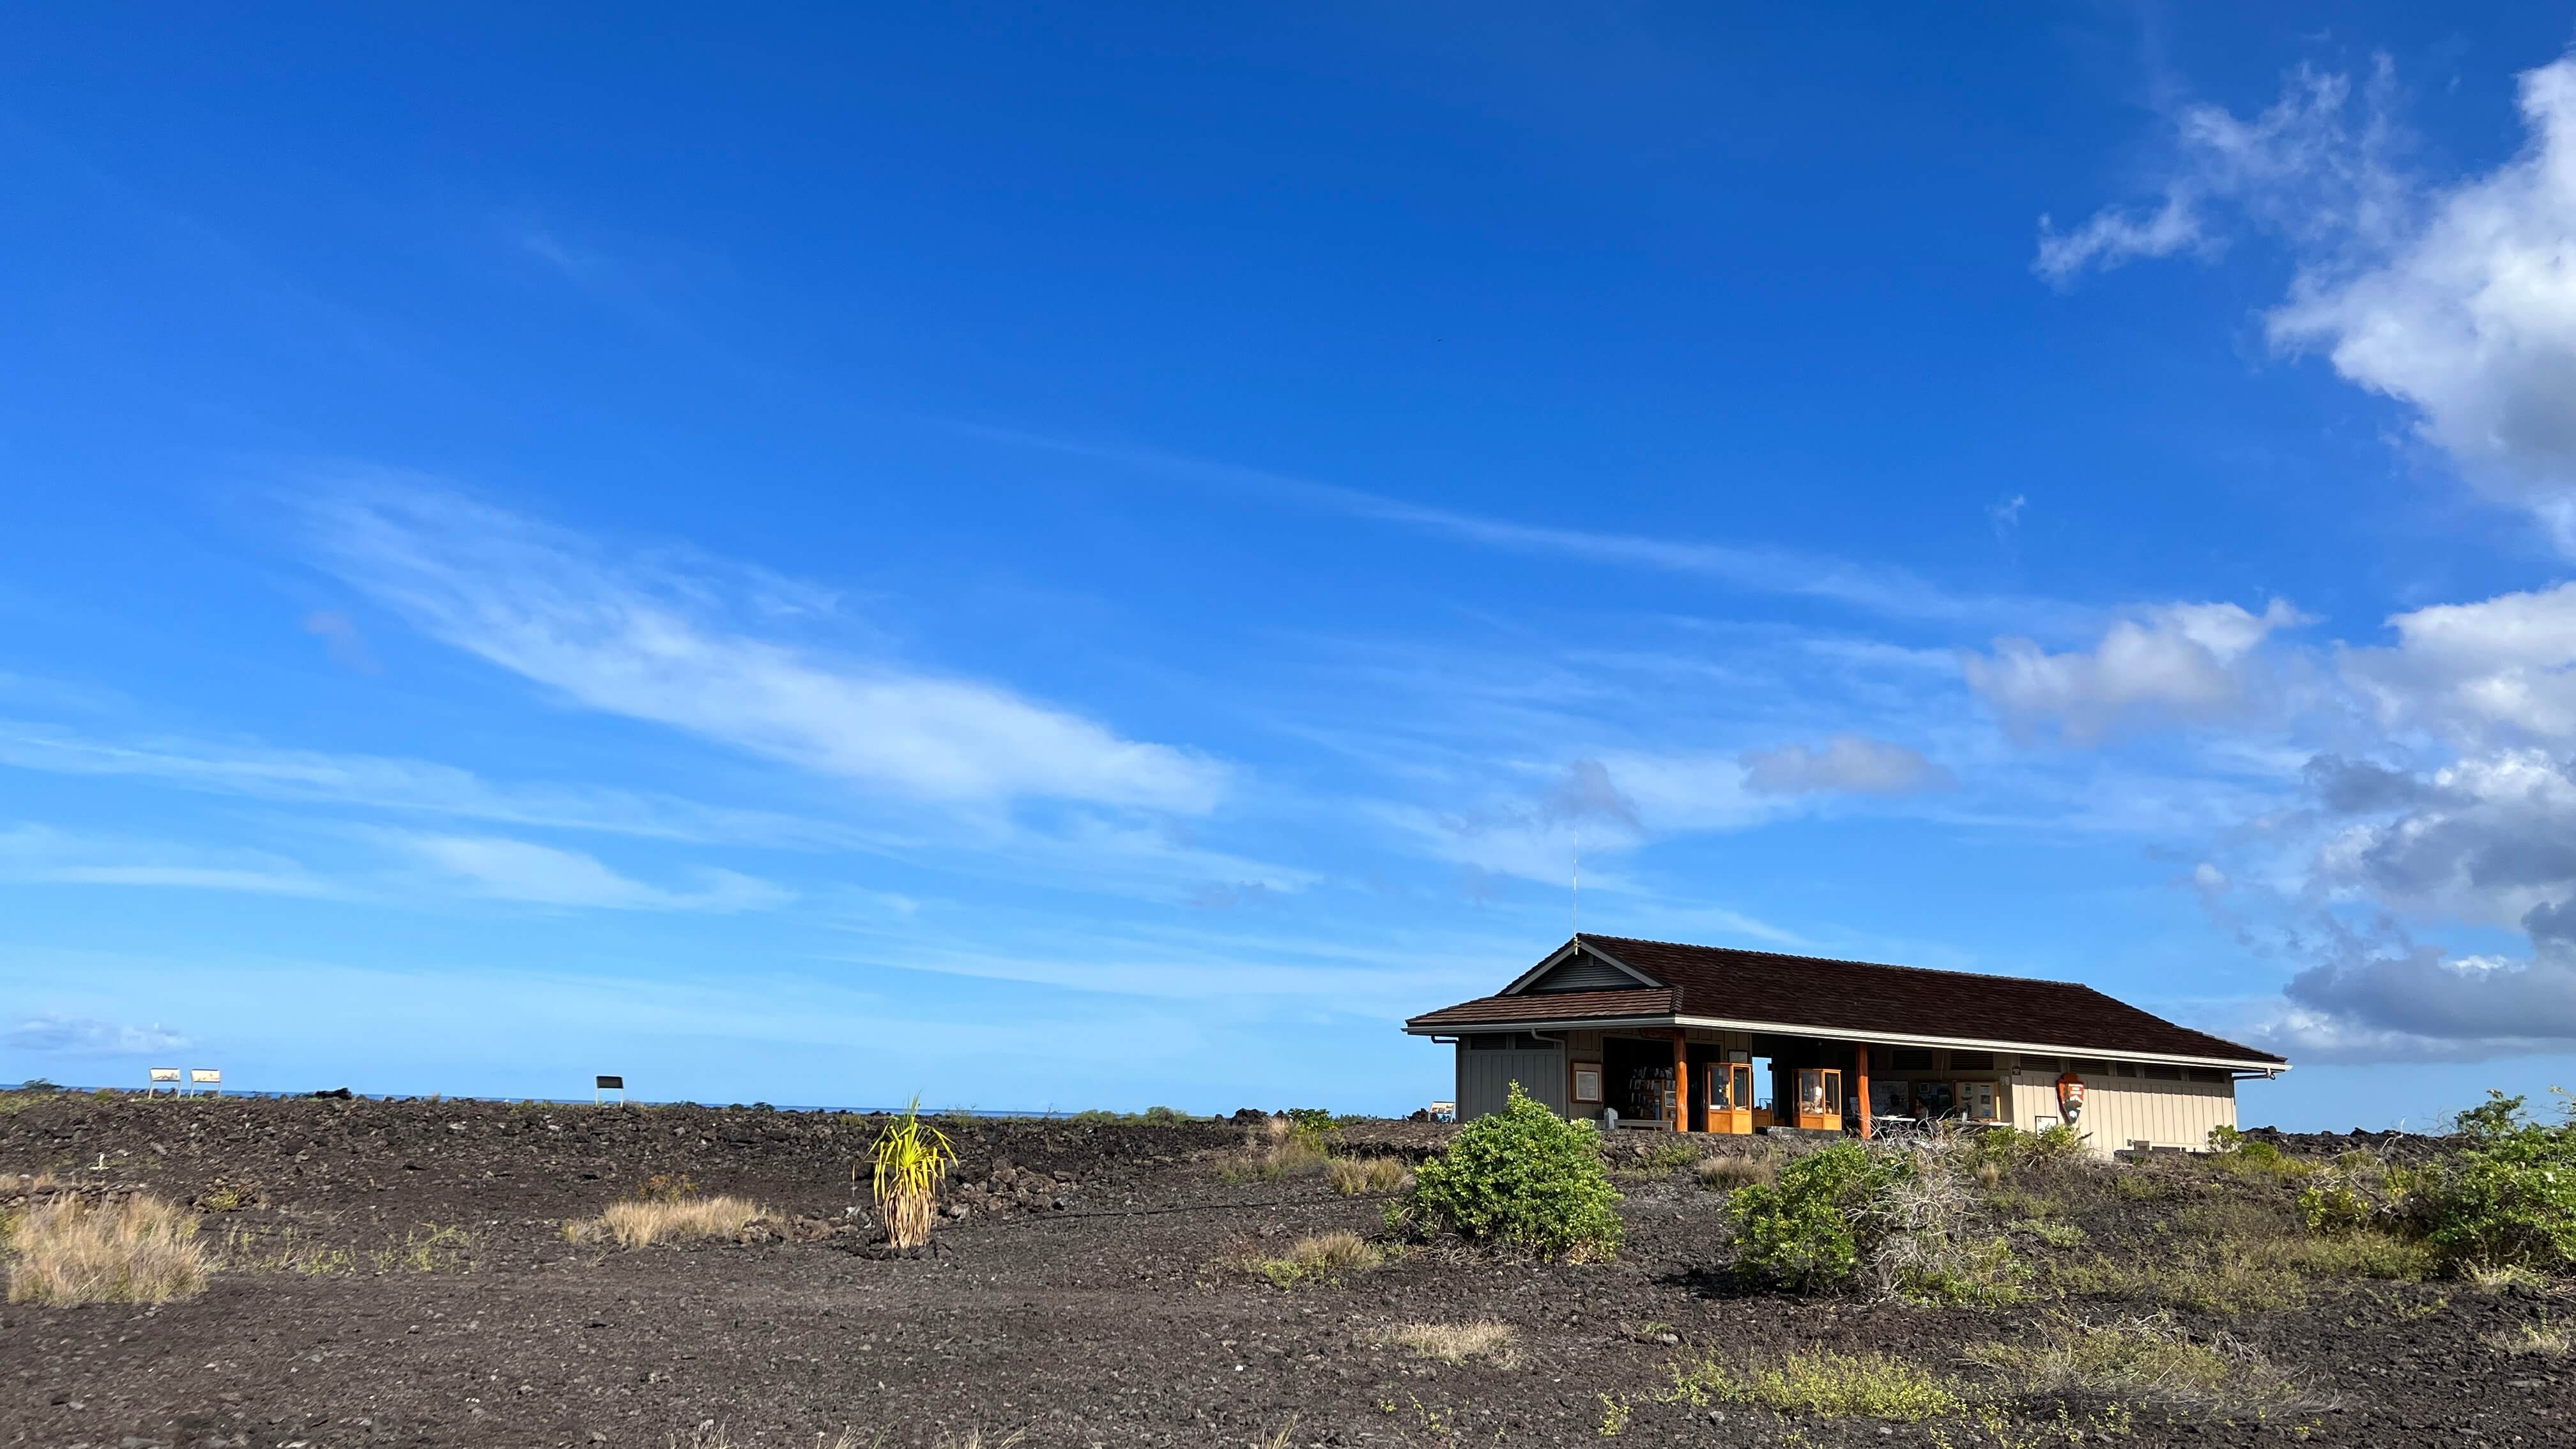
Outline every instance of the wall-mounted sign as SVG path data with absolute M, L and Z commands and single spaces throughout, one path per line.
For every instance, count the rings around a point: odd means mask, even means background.
M 2058 1078 L 2055 1084 L 2061 1118 L 2068 1126 L 2076 1125 L 2081 1115 L 2085 1096 L 2085 1086 L 2080 1076 L 2069 1070 Z

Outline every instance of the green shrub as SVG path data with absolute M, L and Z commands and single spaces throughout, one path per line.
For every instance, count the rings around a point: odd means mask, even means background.
M 1388 1209 L 1389 1227 L 1404 1232 L 1452 1231 L 1469 1240 L 1504 1243 L 1541 1252 L 1576 1257 L 1607 1256 L 1617 1249 L 1623 1231 L 1613 1206 L 1620 1198 L 1605 1174 L 1591 1123 L 1568 1121 L 1525 1094 L 1515 1082 L 1504 1110 L 1478 1119 L 1460 1130 L 1444 1153 L 1421 1164 L 1410 1192 Z
M 1861 1266 L 1863 1247 L 1856 1218 L 1871 1198 L 1908 1171 L 1908 1163 L 1894 1155 L 1875 1155 L 1854 1143 L 1836 1144 L 1782 1166 L 1772 1184 L 1753 1183 L 1737 1188 L 1725 1204 L 1726 1224 L 1737 1251 L 1736 1270 L 1749 1277 L 1803 1293 L 1848 1283 Z
M 2490 1091 L 2488 1103 L 2459 1114 L 2455 1130 L 2467 1140 L 2460 1149 L 2417 1174 L 2415 1213 L 2425 1241 L 2442 1266 L 2456 1272 L 2518 1268 L 2552 1275 L 2576 1268 L 2576 1104 L 2571 1104 L 2566 1122 L 2553 1127 L 2532 1123 L 2523 1114 L 2524 1099 Z

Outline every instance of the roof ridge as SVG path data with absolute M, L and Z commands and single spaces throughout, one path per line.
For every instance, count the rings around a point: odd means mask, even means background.
M 1778 960 L 1854 966 L 1995 981 L 2014 981 L 2081 989 L 2117 1002 L 2086 983 L 2059 979 L 1919 966 L 1741 947 L 1721 946 L 1647 938 L 1613 936 L 1600 933 L 1576 933 L 1577 941 L 1610 942 L 1623 941 L 1682 950 L 1719 952 L 1766 957 Z

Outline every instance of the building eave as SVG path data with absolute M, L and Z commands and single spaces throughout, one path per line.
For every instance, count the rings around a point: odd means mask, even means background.
M 2172 1054 L 2046 1043 L 1885 1032 L 1868 1032 L 1794 1024 L 1686 1015 L 1642 1017 L 1557 1018 L 1535 1015 L 1525 1018 L 1428 1026 L 1405 1023 L 1405 1033 L 1420 1036 L 1454 1036 L 1492 1032 L 1621 1029 L 1644 1027 L 1678 1027 L 1806 1037 L 1871 1045 L 1911 1046 L 1994 1051 L 2135 1062 L 2197 1066 L 2252 1072 L 2271 1078 L 2290 1069 L 2290 1064 L 2238 1058 Z

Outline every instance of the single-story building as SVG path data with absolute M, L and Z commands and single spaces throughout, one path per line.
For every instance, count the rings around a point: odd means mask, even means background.
M 1894 1120 L 1947 1119 L 2031 1129 L 2071 1121 L 2098 1153 L 2144 1146 L 2203 1150 L 2212 1128 L 2235 1125 L 2235 1082 L 2288 1070 L 2286 1059 L 2175 1024 L 2077 984 L 1578 933 L 1497 993 L 1408 1019 L 1405 1032 L 1456 1044 L 1456 1114 L 1461 1122 L 1501 1109 L 1510 1083 L 1566 1116 L 1691 1132 L 1848 1131 L 1865 1137 Z

